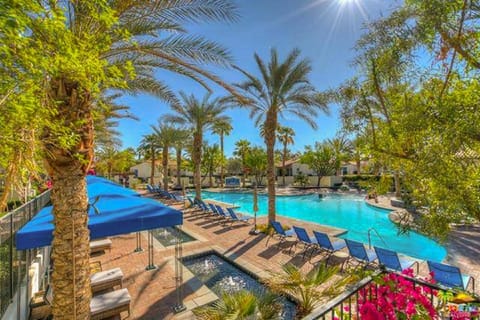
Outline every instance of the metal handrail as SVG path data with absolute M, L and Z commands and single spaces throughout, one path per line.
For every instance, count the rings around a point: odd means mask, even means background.
M 378 237 L 382 242 L 385 246 L 385 248 L 389 248 L 388 247 L 382 236 L 379 233 L 374 227 L 372 227 L 368 229 L 368 237 L 369 249 L 372 249 L 371 242 L 371 231 L 374 231 Z

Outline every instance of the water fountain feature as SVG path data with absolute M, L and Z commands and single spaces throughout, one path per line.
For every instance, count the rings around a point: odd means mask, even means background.
M 152 231 L 153 236 L 165 247 L 175 245 L 175 232 L 178 232 L 180 237 L 181 242 L 184 243 L 196 240 L 196 239 L 184 232 L 180 230 L 172 228 L 173 227 L 169 227 L 165 228 L 161 228 L 153 230 Z
M 262 296 L 268 289 L 256 279 L 228 261 L 216 254 L 211 253 L 198 257 L 184 259 L 183 263 L 196 277 L 216 294 L 220 296 L 225 293 L 229 294 L 237 292 L 241 290 L 246 290 Z M 285 298 L 281 298 L 281 302 L 283 306 L 282 314 L 280 319 L 288 320 L 294 318 L 295 312 L 295 304 Z

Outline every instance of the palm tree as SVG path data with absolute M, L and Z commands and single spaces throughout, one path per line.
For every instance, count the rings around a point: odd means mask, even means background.
M 231 294 L 224 293 L 221 297 L 221 299 L 206 307 L 200 308 L 194 312 L 197 319 L 202 320 L 213 320 L 236 319 L 240 320 L 255 319 L 270 320 L 279 319 L 281 304 L 278 302 L 279 296 L 267 292 L 256 295 L 246 290 L 242 290 Z
M 144 92 L 153 94 L 168 102 L 176 102 L 176 98 L 166 83 L 155 78 L 156 71 L 162 69 L 188 77 L 207 87 L 209 79 L 234 93 L 234 90 L 215 75 L 201 68 L 206 62 L 226 66 L 231 59 L 225 49 L 201 37 L 188 35 L 184 25 L 188 22 L 215 21 L 234 21 L 237 16 L 235 6 L 229 0 L 155 1 L 119 1 L 91 1 L 41 2 L 46 13 L 36 14 L 36 18 L 31 19 L 33 25 L 28 36 L 33 39 L 32 44 L 49 48 L 43 52 L 62 67 L 44 68 L 46 94 L 39 95 L 46 98 L 44 103 L 46 110 L 42 139 L 47 170 L 53 181 L 52 199 L 55 230 L 53 234 L 52 257 L 55 271 L 52 278 L 55 295 L 52 310 L 55 318 L 88 318 L 91 293 L 89 282 L 89 238 L 87 209 L 88 205 L 85 176 L 93 161 L 94 130 L 93 121 L 96 114 L 95 100 L 97 93 L 112 90 L 133 93 Z M 56 24 L 49 21 L 63 14 L 65 19 Z M 78 59 L 71 63 L 67 59 Z M 73 137 L 66 142 L 66 137 Z
M 204 167 L 205 171 L 209 178 L 209 187 L 212 188 L 213 186 L 213 175 L 216 169 L 223 161 L 223 155 L 222 155 L 218 144 L 208 145 L 208 143 L 204 143 L 203 150 L 202 155 L 203 153 L 202 160 L 202 166 Z
M 333 153 L 335 160 L 335 175 L 339 176 L 341 167 L 343 162 L 349 160 L 352 148 L 351 142 L 343 136 L 339 136 L 332 139 L 327 139 L 326 143 L 332 148 Z
M 168 186 L 169 176 L 168 172 L 169 152 L 170 147 L 175 143 L 177 136 L 177 129 L 173 126 L 163 122 L 159 120 L 158 127 L 152 126 L 152 128 L 154 131 L 154 135 L 157 140 L 158 145 L 162 148 L 162 156 L 163 178 L 163 187 L 165 191 L 168 191 Z
M 285 180 L 286 170 L 285 165 L 286 159 L 288 152 L 287 146 L 294 143 L 293 137 L 295 136 L 295 133 L 293 129 L 289 127 L 279 125 L 277 129 L 277 136 L 278 140 L 282 143 L 283 147 L 282 154 L 282 185 L 285 186 Z
M 143 154 L 145 159 L 151 158 L 151 161 L 150 184 L 154 185 L 155 168 L 156 162 L 156 157 L 159 147 L 158 141 L 154 134 L 150 134 L 148 135 L 144 135 L 142 139 L 138 148 L 139 152 Z
M 182 92 L 179 92 L 182 102 L 171 106 L 174 113 L 164 115 L 163 120 L 175 123 L 189 126 L 193 132 L 192 158 L 194 167 L 194 179 L 196 198 L 201 200 L 201 164 L 202 156 L 203 136 L 204 132 L 211 129 L 215 123 L 223 121 L 228 121 L 229 117 L 221 114 L 228 108 L 223 99 L 218 98 L 212 99 L 210 93 L 207 94 L 200 100 L 193 95 L 188 95 Z
M 293 115 L 305 121 L 313 128 L 317 127 L 315 120 L 320 110 L 326 112 L 328 110 L 322 95 L 315 90 L 308 80 L 308 76 L 311 71 L 311 63 L 306 59 L 298 61 L 300 51 L 296 49 L 289 53 L 284 61 L 280 62 L 276 49 L 271 49 L 270 62 L 266 63 L 256 53 L 254 57 L 261 75 L 260 78 L 238 68 L 247 78 L 246 81 L 237 85 L 246 98 L 240 105 L 250 109 L 250 115 L 254 120 L 256 125 L 264 124 L 264 140 L 266 145 L 268 162 L 267 175 L 268 201 L 268 219 L 273 222 L 276 218 L 275 205 L 275 159 L 274 154 L 278 121 L 278 117 L 288 113 Z
M 246 173 L 245 168 L 246 168 L 245 164 L 245 160 L 248 153 L 250 149 L 250 142 L 247 140 L 241 139 L 235 143 L 236 148 L 233 154 L 238 157 L 240 157 L 242 165 L 242 188 L 245 188 L 245 179 Z
M 212 131 L 215 134 L 219 135 L 220 139 L 220 148 L 222 156 L 223 159 L 224 157 L 224 136 L 228 136 L 231 132 L 233 128 L 232 129 L 231 123 L 231 119 L 227 120 L 229 121 L 220 121 L 214 124 Z M 221 188 L 223 188 L 224 180 L 224 162 L 223 160 L 220 166 L 221 171 L 220 174 L 220 184 Z
M 176 129 L 175 140 L 172 146 L 175 148 L 176 160 L 176 173 L 177 187 L 182 187 L 181 180 L 182 158 L 182 153 L 185 148 L 191 143 L 190 138 L 191 138 L 190 131 L 186 129 L 182 128 L 178 128 Z
M 266 280 L 266 284 L 275 292 L 288 295 L 294 298 L 298 302 L 297 311 L 297 317 L 300 318 L 309 314 L 318 304 L 320 300 L 324 295 L 317 287 L 326 282 L 338 272 L 338 267 L 330 267 L 323 263 L 319 263 L 314 269 L 307 273 L 302 272 L 299 268 L 292 264 L 287 264 L 282 267 L 284 273 L 280 274 L 276 273 L 274 274 Z M 336 285 L 333 285 L 324 291 L 328 292 Z

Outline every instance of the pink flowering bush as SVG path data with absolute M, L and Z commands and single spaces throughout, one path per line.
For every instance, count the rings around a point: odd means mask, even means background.
M 359 300 L 359 312 L 361 320 L 371 320 L 430 319 L 438 319 L 438 314 L 429 298 L 432 295 L 436 296 L 437 292 L 425 286 L 417 285 L 400 275 L 393 273 L 388 273 L 377 279 L 370 285 L 364 289 L 359 291 L 360 295 Z M 413 269 L 408 269 L 403 272 L 404 276 L 413 277 Z

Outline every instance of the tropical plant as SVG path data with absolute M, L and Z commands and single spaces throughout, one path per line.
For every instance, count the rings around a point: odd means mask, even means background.
M 245 181 L 246 173 L 245 168 L 246 170 L 245 161 L 246 157 L 250 149 L 250 143 L 248 140 L 242 139 L 235 143 L 235 149 L 233 153 L 233 154 L 241 159 L 242 169 L 242 188 L 245 188 Z
M 283 149 L 281 154 L 282 162 L 282 185 L 285 186 L 285 179 L 286 171 L 285 164 L 288 153 L 287 145 L 295 143 L 294 142 L 293 138 L 295 135 L 295 133 L 293 129 L 289 127 L 279 125 L 277 128 L 277 137 L 279 141 L 283 146 Z
M 334 138 L 325 140 L 330 147 L 333 154 L 334 163 L 335 171 L 335 175 L 339 176 L 341 174 L 340 170 L 343 162 L 351 159 L 351 143 L 348 139 L 343 136 L 339 136 Z
M 220 149 L 218 144 L 208 145 L 208 143 L 204 143 L 203 148 L 202 155 L 203 153 L 202 160 L 202 165 L 205 169 L 205 172 L 208 176 L 209 180 L 209 188 L 213 187 L 213 176 L 218 167 L 224 162 L 223 156 Z
M 196 198 L 201 200 L 201 164 L 202 156 L 203 136 L 205 131 L 211 130 L 215 123 L 228 121 L 230 118 L 222 113 L 228 108 L 225 101 L 219 98 L 212 98 L 210 93 L 206 94 L 201 100 L 193 95 L 188 95 L 180 91 L 181 103 L 170 106 L 174 113 L 164 115 L 162 119 L 175 123 L 188 126 L 193 132 L 192 159 L 194 167 L 194 179 Z
M 227 120 L 229 121 L 220 121 L 214 124 L 212 128 L 212 132 L 215 134 L 219 135 L 220 139 L 220 148 L 223 159 L 225 157 L 224 152 L 224 136 L 228 136 L 230 134 L 232 130 L 231 119 Z M 224 168 L 225 164 L 223 160 L 220 166 L 220 187 L 223 188 L 224 180 Z
M 267 155 L 265 149 L 258 147 L 252 147 L 249 151 L 245 158 L 245 166 L 249 173 L 254 176 L 256 186 L 263 185 L 263 179 L 266 174 L 267 164 Z
M 306 145 L 304 154 L 300 157 L 300 162 L 306 164 L 314 171 L 318 178 L 317 181 L 317 187 L 319 187 L 322 177 L 334 174 L 336 169 L 335 158 L 334 152 L 332 148 L 329 144 L 316 142 L 314 146 L 315 147 L 307 146 Z
M 319 111 L 328 111 L 323 95 L 318 93 L 308 80 L 308 76 L 311 71 L 311 63 L 305 59 L 299 61 L 300 51 L 295 49 L 287 55 L 284 61 L 280 61 L 276 49 L 272 49 L 268 63 L 262 60 L 258 54 L 253 55 L 260 73 L 260 78 L 238 68 L 248 79 L 244 82 L 236 85 L 246 97 L 239 105 L 250 109 L 250 115 L 254 120 L 256 126 L 263 124 L 264 134 L 264 139 L 266 146 L 267 160 L 268 216 L 269 221 L 275 221 L 276 216 L 275 205 L 275 160 L 274 155 L 278 118 L 288 113 L 293 115 L 307 122 L 311 127 L 316 128 L 315 118 Z
M 99 150 L 96 154 L 96 167 L 95 165 L 96 172 L 105 175 L 110 179 L 111 179 L 113 172 L 119 173 L 123 173 L 128 172 L 129 168 L 135 165 L 135 154 L 133 149 L 127 149 L 119 151 L 112 147 L 106 147 Z
M 81 319 L 90 317 L 90 292 L 88 266 L 89 257 L 87 218 L 88 203 L 85 176 L 93 160 L 94 132 L 93 124 L 97 113 L 97 100 L 107 89 L 133 93 L 148 92 L 170 102 L 177 100 L 165 83 L 155 78 L 156 70 L 163 69 L 188 77 L 207 87 L 206 81 L 212 80 L 231 91 L 235 91 L 213 74 L 201 68 L 199 64 L 214 63 L 225 66 L 229 64 L 229 56 L 225 49 L 200 37 L 186 35 L 185 23 L 208 21 L 233 21 L 237 17 L 234 5 L 226 0 L 200 1 L 108 1 L 102 0 L 57 2 L 48 1 L 34 2 L 21 0 L 14 2 L 1 0 L 0 6 L 5 14 L 0 15 L 2 54 L 2 73 L 12 75 L 0 94 L 3 100 L 16 101 L 17 108 L 2 109 L 2 113 L 28 120 L 27 116 L 35 105 L 35 127 L 29 125 L 26 129 L 33 129 L 42 144 L 44 163 L 53 182 L 52 195 L 54 222 L 52 259 L 55 271 L 52 277 L 52 283 L 55 294 L 52 309 L 55 318 L 75 317 Z M 31 84 L 33 89 L 24 91 Z
M 278 302 L 279 296 L 266 292 L 255 295 L 254 293 L 244 290 L 233 293 L 224 293 L 221 297 L 221 299 L 215 302 L 210 306 L 204 307 L 194 311 L 196 318 L 200 320 L 222 320 L 226 319 L 235 320 L 270 320 L 279 319 L 280 312 L 282 307 L 280 303 Z
M 266 284 L 275 292 L 282 294 L 286 294 L 294 298 L 297 302 L 297 316 L 300 318 L 310 313 L 318 304 L 323 295 L 318 286 L 326 282 L 334 275 L 338 272 L 338 267 L 331 267 L 321 263 L 307 273 L 302 272 L 299 268 L 292 264 L 287 264 L 282 267 L 283 273 L 280 274 L 274 273 L 266 280 Z
M 150 159 L 151 164 L 150 179 L 150 184 L 154 186 L 154 181 L 156 161 L 156 157 L 160 147 L 157 139 L 153 133 L 148 135 L 144 135 L 142 139 L 138 148 L 139 153 L 143 155 L 145 159 Z
M 242 165 L 243 167 L 241 160 L 237 158 L 228 158 L 227 161 L 226 167 L 227 173 L 235 175 L 242 173 Z
M 176 169 L 177 187 L 182 187 L 181 180 L 181 171 L 183 166 L 182 157 L 182 153 L 184 149 L 191 144 L 191 135 L 189 130 L 182 128 L 177 128 L 175 136 L 176 136 L 173 146 L 175 150 L 176 158 Z
M 165 191 L 168 191 L 169 173 L 168 167 L 169 161 L 169 150 L 175 143 L 177 138 L 178 130 L 177 128 L 163 121 L 159 120 L 157 127 L 153 126 L 152 127 L 157 144 L 162 148 L 162 157 L 163 187 Z

